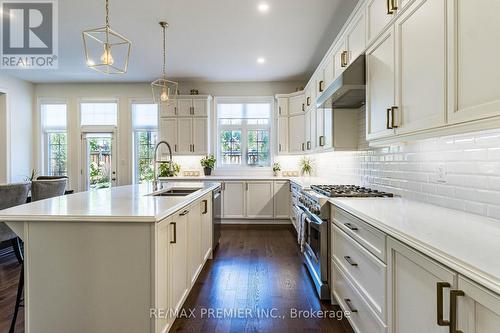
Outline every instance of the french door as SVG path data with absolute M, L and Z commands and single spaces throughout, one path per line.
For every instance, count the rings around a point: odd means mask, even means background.
M 82 134 L 82 166 L 81 170 L 82 182 L 82 190 L 86 191 L 90 190 L 94 190 L 116 186 L 117 182 L 116 161 L 115 149 L 116 145 L 114 132 L 86 132 Z

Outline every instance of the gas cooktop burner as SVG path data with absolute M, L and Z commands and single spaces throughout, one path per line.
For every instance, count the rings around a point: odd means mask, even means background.
M 382 192 L 368 188 L 352 185 L 311 185 L 311 189 L 323 195 L 330 197 L 393 197 L 393 193 Z

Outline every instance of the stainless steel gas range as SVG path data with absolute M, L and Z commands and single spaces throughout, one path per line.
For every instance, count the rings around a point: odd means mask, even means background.
M 311 276 L 320 299 L 325 300 L 330 299 L 330 220 L 330 206 L 327 199 L 334 197 L 393 197 L 391 193 L 382 192 L 363 187 L 351 185 L 311 185 L 311 189 L 303 189 L 299 191 L 297 187 L 292 188 L 293 203 L 295 212 L 304 215 L 304 253 L 305 263 Z

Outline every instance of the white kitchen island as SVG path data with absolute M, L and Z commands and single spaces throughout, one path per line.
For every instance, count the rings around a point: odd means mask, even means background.
M 211 255 L 212 245 L 212 191 L 219 187 L 219 183 L 211 182 L 181 183 L 163 183 L 160 192 L 175 188 L 199 189 L 189 195 L 181 196 L 154 196 L 151 184 L 126 186 L 80 193 L 40 201 L 0 211 L 0 220 L 12 227 L 24 241 L 25 263 L 25 332 L 36 333 L 165 332 L 171 327 L 174 317 L 169 311 L 177 311 L 182 305 L 204 264 Z

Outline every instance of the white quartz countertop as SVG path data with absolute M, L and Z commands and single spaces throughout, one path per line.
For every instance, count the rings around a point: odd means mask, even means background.
M 78 221 L 101 222 L 157 222 L 169 216 L 220 186 L 218 182 L 201 182 L 176 182 L 161 183 L 159 192 L 171 188 L 200 188 L 200 190 L 186 196 L 179 197 L 163 196 L 150 196 L 154 191 L 151 183 L 118 187 L 77 193 L 29 203 L 0 211 L 0 222 L 48 221 Z
M 394 238 L 433 258 L 461 274 L 500 294 L 500 221 L 493 219 L 438 206 L 400 198 L 336 198 L 329 200 L 332 204 L 347 211 Z

